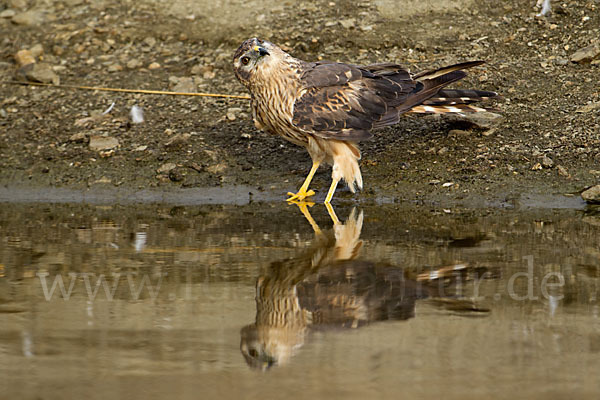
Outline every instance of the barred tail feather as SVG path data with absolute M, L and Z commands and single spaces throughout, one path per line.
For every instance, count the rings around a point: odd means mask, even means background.
M 489 111 L 496 111 L 495 109 L 489 108 L 480 107 L 468 104 L 451 104 L 449 105 L 422 105 L 416 106 L 411 109 L 406 113 L 423 114 L 434 114 L 457 113 L 469 113 Z

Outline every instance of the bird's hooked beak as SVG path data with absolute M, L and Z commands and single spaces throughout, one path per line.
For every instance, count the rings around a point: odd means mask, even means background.
M 269 55 L 269 52 L 264 48 L 260 46 L 256 45 L 253 47 L 253 51 L 254 51 L 259 54 L 260 58 L 261 57 Z

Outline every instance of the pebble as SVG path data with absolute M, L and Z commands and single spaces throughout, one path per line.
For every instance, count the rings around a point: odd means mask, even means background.
M 570 60 L 575 63 L 583 63 L 581 64 L 589 63 L 596 59 L 600 57 L 600 45 L 594 44 L 576 51 L 571 57 Z
M 160 64 L 156 62 L 152 62 L 152 63 L 148 65 L 148 69 L 153 70 L 155 70 L 161 68 L 161 66 Z
M 118 139 L 112 137 L 104 136 L 91 136 L 90 139 L 89 146 L 90 150 L 95 151 L 100 151 L 111 150 L 119 147 L 119 143 Z
M 0 12 L 0 18 L 11 18 L 15 16 L 16 15 L 16 11 L 11 9 L 7 9 Z
M 554 162 L 553 161 L 550 157 L 546 156 L 544 156 L 542 160 L 541 164 L 543 168 L 551 168 L 554 166 Z
M 54 71 L 51 65 L 44 63 L 35 63 L 32 68 L 25 71 L 25 75 L 29 80 L 37 82 L 46 83 L 51 83 L 55 85 L 60 85 L 60 79 L 58 75 Z
M 84 142 L 88 140 L 88 134 L 85 132 L 79 132 L 70 136 L 69 139 L 70 142 L 79 143 Z
M 454 114 L 445 114 L 447 119 L 452 122 L 465 122 L 476 128 L 481 129 L 489 129 L 497 125 L 503 118 L 503 116 L 499 114 L 491 112 L 479 112 L 475 113 L 471 113 L 462 115 Z
M 557 168 L 559 175 L 569 178 L 570 176 L 567 169 L 563 166 L 562 165 L 558 165 Z
M 162 174 L 168 173 L 170 171 L 176 168 L 176 164 L 174 163 L 166 163 L 162 165 L 156 170 L 157 173 Z
M 38 58 L 44 54 L 44 50 L 42 45 L 38 43 L 31 47 L 29 50 L 34 58 Z
M 577 111 L 574 112 L 579 113 L 587 113 L 593 111 L 597 109 L 600 109 L 600 102 L 594 102 L 581 107 L 575 110 Z
M 137 59 L 132 59 L 128 61 L 126 65 L 128 69 L 135 69 L 143 65 L 142 62 Z
M 169 81 L 173 83 L 172 90 L 176 92 L 188 93 L 192 93 L 196 92 L 196 86 L 192 77 L 169 77 Z
M 344 19 L 339 21 L 340 24 L 343 28 L 348 29 L 353 28 L 356 24 L 356 20 L 353 18 L 347 18 L 349 19 Z
M 586 202 L 591 203 L 600 203 L 600 185 L 596 185 L 586 190 L 581 193 L 581 196 Z
M 123 67 L 119 64 L 112 64 L 108 66 L 107 71 L 110 72 L 118 72 L 123 70 Z
M 39 26 L 44 22 L 45 18 L 44 14 L 40 11 L 30 10 L 31 11 L 26 11 L 22 13 L 17 14 L 12 17 L 12 22 L 18 25 L 31 26 Z
M 35 62 L 35 58 L 30 50 L 24 49 L 17 52 L 14 57 L 16 62 L 19 67 L 24 67 L 28 65 L 36 63 Z
M 168 140 L 165 144 L 166 147 L 172 147 L 181 146 L 188 143 L 191 136 L 191 134 L 187 133 L 179 133 L 177 134 L 176 134 Z

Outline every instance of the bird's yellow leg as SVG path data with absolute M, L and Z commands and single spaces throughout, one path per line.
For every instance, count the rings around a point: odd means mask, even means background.
M 332 220 L 334 225 L 340 225 L 340 222 L 334 210 L 332 205 L 329 203 L 325 203 L 325 206 L 328 212 L 330 217 Z
M 313 229 L 316 235 L 317 234 L 318 235 L 322 233 L 316 222 L 315 222 L 310 213 L 308 210 L 308 207 L 312 207 L 315 203 L 313 202 L 309 202 L 292 200 L 288 203 L 297 205 L 300 210 Z
M 330 188 L 327 194 L 326 198 L 324 202 L 325 204 L 329 204 L 330 203 L 333 196 L 337 187 L 337 185 L 339 181 L 339 179 L 334 179 L 331 184 Z
M 320 164 L 319 162 L 313 162 L 313 164 L 310 171 L 301 187 L 297 193 L 288 192 L 287 194 L 290 196 L 287 201 L 299 200 L 303 200 L 307 197 L 314 195 L 316 193 L 312 190 L 308 190 L 311 181 Z

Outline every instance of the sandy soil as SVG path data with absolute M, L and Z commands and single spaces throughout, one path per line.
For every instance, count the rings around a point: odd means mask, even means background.
M 249 1 L 40 1 L 0 0 L 0 81 L 20 78 L 13 55 L 28 48 L 65 84 L 128 88 L 245 94 L 231 71 L 231 56 L 241 41 L 252 36 L 267 38 L 303 59 L 327 59 L 358 63 L 393 61 L 403 63 L 413 71 L 466 60 L 483 59 L 489 63 L 473 71 L 459 86 L 499 91 L 506 99 L 498 104 L 504 118 L 487 129 L 478 129 L 457 118 L 407 117 L 399 125 L 378 131 L 374 139 L 363 144 L 362 168 L 366 189 L 355 198 L 441 204 L 475 198 L 508 202 L 524 194 L 574 194 L 600 181 L 600 63 L 572 63 L 569 58 L 579 49 L 600 42 L 600 2 L 593 0 L 572 1 L 567 6 L 555 5 L 552 15 L 536 18 L 535 2 L 518 0 L 496 1 L 313 1 L 309 2 Z M 90 187 L 167 190 L 232 186 L 279 195 L 299 187 L 311 163 L 305 150 L 256 130 L 251 122 L 248 101 L 25 87 L 2 83 L 0 87 L 0 183 L 6 186 L 85 188 Z M 313 184 L 320 200 L 329 184 L 330 170 L 321 169 Z M 145 123 L 132 124 L 128 113 L 134 104 L 144 108 Z M 354 198 L 350 192 L 339 189 L 337 199 Z M 112 112 L 101 115 L 114 102 Z

